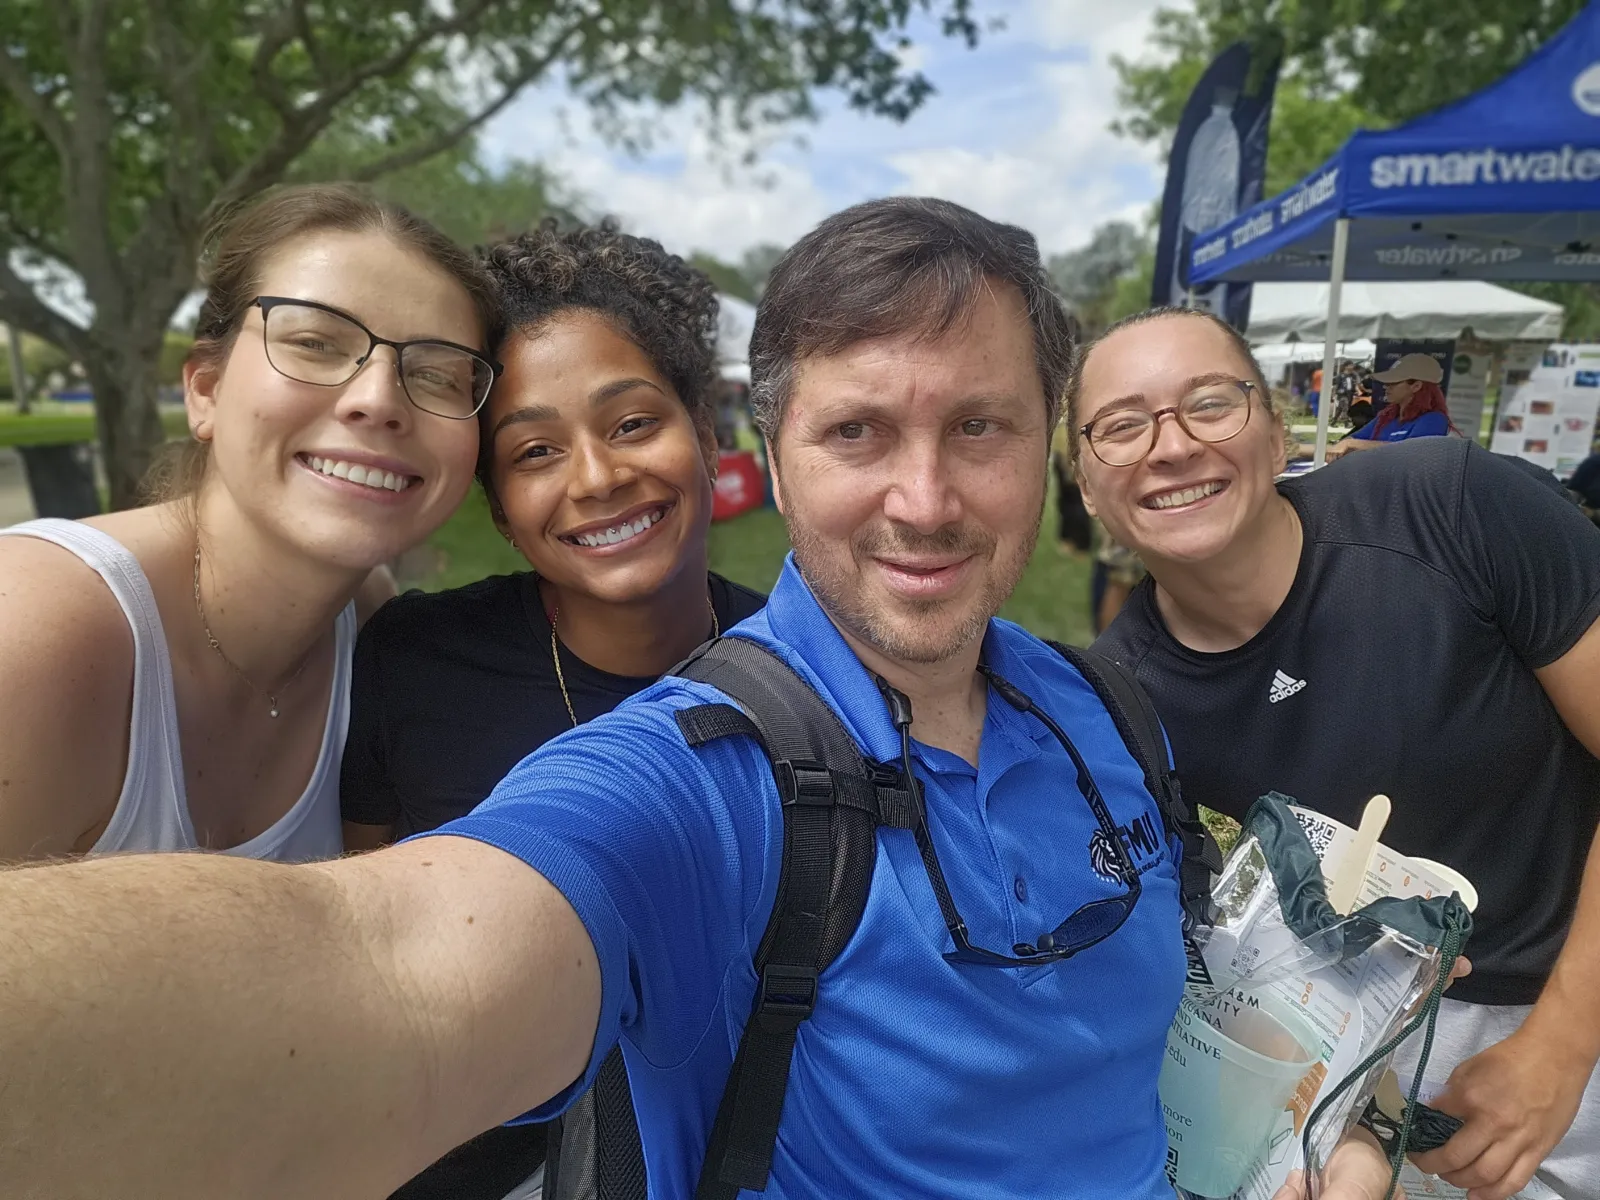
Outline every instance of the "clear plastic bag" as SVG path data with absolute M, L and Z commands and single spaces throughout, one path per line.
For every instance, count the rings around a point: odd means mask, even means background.
M 1339 914 L 1328 901 L 1323 863 L 1356 840 L 1348 827 L 1292 806 L 1288 798 L 1273 793 L 1256 802 L 1214 888 L 1215 923 L 1197 930 L 1185 1000 L 1169 1038 L 1161 1088 L 1169 1135 L 1169 1171 L 1176 1186 L 1197 1196 L 1268 1200 L 1295 1168 L 1309 1165 L 1312 1182 L 1341 1138 L 1364 1112 L 1402 1035 L 1430 1022 L 1449 970 L 1471 928 L 1471 914 L 1449 880 L 1380 846 L 1374 852 L 1353 913 Z M 1278 1049 L 1253 1047 L 1228 1032 L 1241 1009 L 1255 1009 L 1275 1026 Z M 1273 1091 L 1292 1065 L 1306 1067 L 1283 1103 Z M 1221 1118 L 1267 1109 L 1256 1123 Z

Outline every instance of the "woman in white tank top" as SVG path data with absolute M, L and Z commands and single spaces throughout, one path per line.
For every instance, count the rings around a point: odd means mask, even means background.
M 37 521 L 1 531 L 0 590 L 0 861 L 94 852 L 206 849 L 286 862 L 340 853 L 338 782 L 347 721 L 351 655 L 358 620 L 393 590 L 381 565 L 429 535 L 455 510 L 471 482 L 478 444 L 476 414 L 498 370 L 483 350 L 496 320 L 491 292 L 470 256 L 413 216 L 346 188 L 314 187 L 280 191 L 237 216 L 215 239 L 195 344 L 184 370 L 185 404 L 194 441 L 165 480 L 160 503 L 81 522 Z

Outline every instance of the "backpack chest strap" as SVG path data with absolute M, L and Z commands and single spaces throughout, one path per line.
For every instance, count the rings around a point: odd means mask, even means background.
M 860 773 L 836 770 L 807 758 L 774 758 L 758 726 L 742 711 L 729 704 L 706 704 L 677 711 L 676 721 L 687 744 L 694 748 L 724 737 L 739 736 L 752 738 L 767 755 L 783 806 L 845 807 L 867 814 L 876 825 L 900 829 L 916 829 L 921 819 L 919 793 L 907 785 L 902 769 L 861 758 Z

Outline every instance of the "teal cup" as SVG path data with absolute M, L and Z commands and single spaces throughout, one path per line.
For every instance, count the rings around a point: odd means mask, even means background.
M 1268 992 L 1248 994 L 1235 991 L 1201 1002 L 1186 994 L 1168 1034 L 1159 1090 L 1169 1137 L 1169 1161 L 1178 1187 L 1200 1198 L 1231 1197 L 1267 1150 L 1269 1138 L 1301 1081 L 1320 1056 L 1321 1038 L 1299 1007 Z

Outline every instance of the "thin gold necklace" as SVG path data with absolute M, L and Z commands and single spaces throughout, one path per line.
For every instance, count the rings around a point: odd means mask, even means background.
M 252 690 L 265 697 L 269 706 L 269 716 L 275 719 L 281 714 L 277 694 L 260 687 L 228 656 L 210 629 L 201 598 L 200 586 L 201 570 L 201 549 L 197 530 L 194 556 L 193 595 L 196 608 L 209 646 L 236 675 Z M 279 694 L 297 679 L 309 663 L 312 654 L 309 650 L 299 666 L 277 690 Z
M 557 624 L 559 616 L 559 606 L 555 606 L 550 616 L 551 636 L 551 651 L 560 690 L 574 729 L 580 724 L 576 715 L 565 681 L 562 666 L 557 633 Z M 708 592 L 707 600 L 713 627 L 713 638 L 720 637 L 720 624 Z

